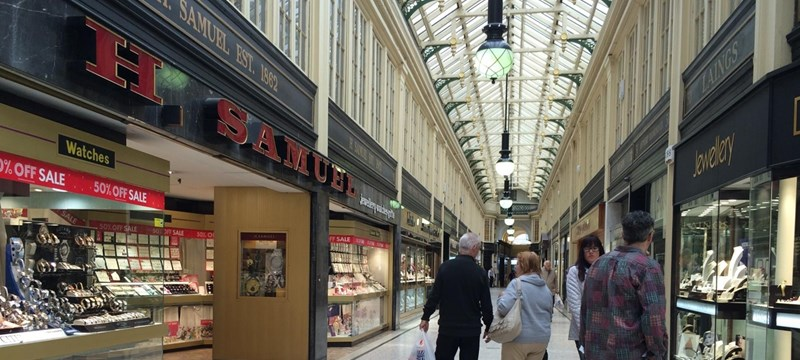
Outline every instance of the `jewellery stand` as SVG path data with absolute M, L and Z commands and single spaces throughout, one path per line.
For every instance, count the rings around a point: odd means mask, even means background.
M 743 256 L 743 249 L 741 246 L 737 246 L 732 250 L 734 250 L 729 263 L 728 264 L 728 273 L 725 275 L 731 276 L 733 275 L 733 271 L 738 268 L 739 265 Z
M 702 272 L 702 280 L 705 282 L 711 282 L 711 277 L 715 268 L 717 264 L 711 259 L 714 253 L 713 249 L 706 252 L 706 257 L 704 258 Z
M 743 265 L 739 265 L 733 272 L 732 277 L 734 279 L 741 279 L 746 278 L 747 274 L 747 266 Z
M 727 276 L 723 276 L 727 268 L 727 261 L 723 260 L 717 264 L 716 270 L 716 274 L 712 273 L 712 277 L 710 280 L 710 284 L 713 289 L 718 290 L 724 289 L 725 284 L 729 278 Z
M 747 278 L 729 278 L 729 286 L 723 290 L 724 291 L 718 295 L 718 301 L 722 302 L 726 302 L 730 301 L 734 299 L 737 292 L 747 288 Z

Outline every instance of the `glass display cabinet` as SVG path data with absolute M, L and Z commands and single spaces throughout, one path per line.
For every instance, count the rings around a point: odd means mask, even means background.
M 676 303 L 676 348 L 674 354 L 675 359 L 700 359 L 707 360 L 744 358 L 746 326 L 746 309 L 749 251 L 749 233 L 751 217 L 749 209 L 749 180 L 745 180 L 684 204 L 680 208 L 680 237 L 677 270 L 678 286 Z
M 431 274 L 431 267 L 433 254 L 428 252 L 425 247 L 413 244 L 403 244 L 401 252 L 400 276 L 401 280 L 400 309 L 401 314 L 412 312 L 422 308 L 427 300 L 427 296 L 434 280 Z
M 160 357 L 162 352 L 162 335 L 166 329 L 163 323 L 163 295 L 155 282 L 153 286 L 130 286 L 126 289 L 107 287 L 103 275 L 121 278 L 123 273 L 98 266 L 103 255 L 105 240 L 103 231 L 92 224 L 91 219 L 112 213 L 116 220 L 130 227 L 130 213 L 134 210 L 160 218 L 161 212 L 138 208 L 119 203 L 42 189 L 15 196 L 2 196 L 4 225 L 0 232 L 0 244 L 4 244 L 2 267 L 4 275 L 0 280 L 0 357 L 5 359 L 74 357 L 87 359 L 102 353 L 106 357 L 130 356 L 135 357 Z M 80 209 L 53 210 L 65 196 L 84 207 Z M 62 215 L 68 211 L 73 221 L 68 223 Z M 143 298 L 148 300 L 142 303 L 134 298 Z
M 772 173 L 765 173 L 738 182 L 711 194 L 680 206 L 680 249 L 676 274 L 678 279 L 674 359 L 798 359 L 800 338 L 800 292 L 792 285 L 800 279 L 800 271 L 797 267 L 797 257 L 800 251 L 800 228 L 797 224 L 798 190 L 797 177 L 781 177 Z
M 747 330 L 748 338 L 747 359 L 768 358 L 796 358 L 800 355 L 798 330 L 800 330 L 800 291 L 792 285 L 800 280 L 800 271 L 797 267 L 797 257 L 800 253 L 800 229 L 797 225 L 798 190 L 797 185 L 797 177 L 781 178 L 769 173 L 754 178 L 750 193 L 750 203 L 752 244 L 749 265 L 752 269 L 748 276 L 748 325 Z
M 330 246 L 331 272 L 328 281 L 328 305 L 327 309 L 328 325 L 328 334 L 327 338 L 329 346 L 351 346 L 376 334 L 388 327 L 389 291 L 389 275 L 390 243 L 384 240 L 385 233 L 352 221 L 334 221 L 329 238 Z M 367 229 L 366 233 L 360 229 Z

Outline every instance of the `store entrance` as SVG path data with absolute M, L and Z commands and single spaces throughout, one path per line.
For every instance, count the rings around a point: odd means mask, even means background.
M 169 240 L 176 248 L 175 255 L 182 265 L 171 279 L 174 285 L 189 288 L 184 292 L 179 290 L 164 296 L 163 313 L 169 332 L 163 339 L 166 358 L 180 358 L 182 350 L 204 346 L 208 358 L 214 357 L 229 358 L 259 358 L 267 346 L 277 358 L 303 358 L 311 340 L 309 326 L 310 273 L 311 201 L 307 192 L 291 185 L 272 180 L 250 168 L 240 166 L 153 134 L 141 128 L 128 127 L 128 146 L 170 159 L 170 191 L 167 195 L 165 228 L 176 228 Z M 298 324 L 278 333 L 257 331 L 264 323 L 277 322 Z M 243 343 L 242 338 L 252 333 L 265 334 L 259 341 Z

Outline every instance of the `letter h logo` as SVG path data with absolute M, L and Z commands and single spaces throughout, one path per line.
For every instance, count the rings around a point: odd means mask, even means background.
M 134 44 L 130 43 L 124 38 L 86 16 L 84 24 L 95 32 L 95 63 L 86 60 L 86 70 L 120 87 L 125 88 L 159 105 L 163 105 L 163 99 L 156 94 L 156 69 L 162 68 L 163 64 L 161 60 L 155 57 Z M 120 76 L 120 67 L 134 74 L 139 79 L 134 83 Z M 121 48 L 135 55 L 129 58 L 138 58 L 136 61 L 120 55 Z

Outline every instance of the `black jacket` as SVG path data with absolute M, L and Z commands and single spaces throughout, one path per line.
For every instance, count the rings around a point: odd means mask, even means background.
M 481 267 L 477 265 L 474 259 L 467 255 L 459 255 L 455 258 L 444 262 L 441 266 L 435 280 L 433 288 L 424 307 L 422 319 L 427 321 L 438 306 L 439 310 L 439 333 L 449 336 L 464 337 L 481 335 L 481 316 L 487 329 L 493 321 L 493 312 L 487 274 Z

